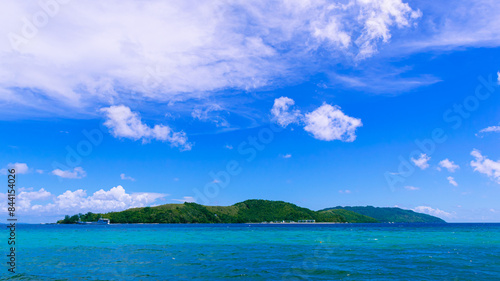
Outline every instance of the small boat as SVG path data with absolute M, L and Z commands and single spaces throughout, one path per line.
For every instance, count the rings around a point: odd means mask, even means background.
M 109 219 L 101 218 L 96 222 L 91 223 L 94 224 L 110 224 L 110 220 Z

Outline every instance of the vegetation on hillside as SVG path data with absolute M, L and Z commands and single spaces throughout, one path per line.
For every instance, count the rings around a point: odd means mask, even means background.
M 439 218 L 429 215 L 415 212 L 411 210 L 405 210 L 400 208 L 378 207 L 369 206 L 363 207 L 359 206 L 353 207 L 345 207 L 337 206 L 339 207 L 329 208 L 321 211 L 340 209 L 351 211 L 360 214 L 371 217 L 383 223 L 387 222 L 402 223 L 444 223 L 445 221 Z
M 334 215 L 343 217 L 344 220 L 351 223 L 375 223 L 379 222 L 377 219 L 364 215 L 348 210 L 342 209 L 331 209 L 329 210 L 324 210 L 317 212 L 320 214 L 324 216 Z
M 284 221 L 314 220 L 318 222 L 337 222 L 364 223 L 387 222 L 391 221 L 398 222 L 430 222 L 432 217 L 438 223 L 440 219 L 429 216 L 395 208 L 377 208 L 382 209 L 372 213 L 378 215 L 382 212 L 386 215 L 376 217 L 351 209 L 359 207 L 332 208 L 319 211 L 314 211 L 281 201 L 257 200 L 247 200 L 230 206 L 204 206 L 196 203 L 168 204 L 152 207 L 134 208 L 118 212 L 111 212 L 103 214 L 91 213 L 68 216 L 57 222 L 64 224 L 75 223 L 79 220 L 86 222 L 97 221 L 100 217 L 110 219 L 111 223 L 252 223 Z M 404 211 L 402 214 L 399 210 Z

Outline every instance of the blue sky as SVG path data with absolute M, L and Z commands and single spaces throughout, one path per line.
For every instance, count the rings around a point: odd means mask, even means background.
M 451 3 L 391 0 L 365 1 L 255 1 L 251 4 L 232 1 L 211 2 L 119 1 L 80 3 L 54 0 L 30 3 L 6 2 L 1 10 L 0 71 L 0 174 L 15 166 L 18 176 L 18 215 L 23 222 L 52 222 L 68 213 L 117 211 L 132 207 L 194 201 L 201 204 L 228 205 L 251 198 L 288 201 L 314 210 L 341 205 L 397 206 L 438 216 L 450 222 L 500 222 L 500 171 L 500 86 L 500 4 L 496 1 L 455 1 Z M 4 195 L 0 203 L 7 207 Z

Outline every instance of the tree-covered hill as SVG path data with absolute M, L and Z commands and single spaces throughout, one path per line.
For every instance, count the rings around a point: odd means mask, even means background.
M 79 219 L 84 222 L 95 221 L 101 217 L 110 219 L 111 223 L 237 223 L 287 221 L 314 220 L 317 222 L 351 222 L 347 211 L 336 210 L 329 212 L 316 212 L 309 209 L 300 207 L 293 204 L 281 201 L 257 200 L 247 200 L 230 206 L 205 206 L 194 203 L 174 204 L 168 204 L 152 207 L 134 208 L 119 212 L 112 212 L 104 214 L 89 213 L 70 216 L 66 216 L 65 219 L 58 221 L 58 223 L 76 223 Z M 365 217 L 367 220 L 358 219 L 352 222 L 374 222 L 374 219 Z
M 377 222 L 394 221 L 392 220 L 386 220 L 387 217 L 399 219 L 394 222 L 399 222 L 405 219 L 409 220 L 403 222 L 415 222 L 416 218 L 425 219 L 430 220 L 426 215 L 414 213 L 413 214 L 405 213 L 400 215 L 398 210 L 394 215 L 389 210 L 387 216 L 378 216 L 384 218 L 384 221 L 349 208 L 352 207 L 340 208 L 341 207 L 327 209 L 319 211 L 315 211 L 282 201 L 256 200 L 247 200 L 230 206 L 205 206 L 195 203 L 173 204 L 168 204 L 152 207 L 134 208 L 118 212 L 111 212 L 103 214 L 95 213 L 80 214 L 66 217 L 57 223 L 69 224 L 78 222 L 80 220 L 83 222 L 90 222 L 97 221 L 100 217 L 110 219 L 111 223 L 252 223 L 284 221 L 315 220 L 316 222 L 361 223 L 373 223 Z M 396 208 L 381 208 L 384 209 L 398 209 Z M 440 219 L 429 216 L 428 217 L 440 220 Z
M 405 210 L 400 208 L 392 207 L 382 207 L 364 206 L 366 207 L 358 206 L 352 207 L 344 206 L 346 207 L 338 206 L 339 207 L 330 208 L 322 210 L 321 211 L 341 209 L 350 211 L 367 216 L 374 218 L 380 222 L 409 223 L 444 223 L 445 221 L 437 217 L 425 214 L 415 212 L 411 210 Z

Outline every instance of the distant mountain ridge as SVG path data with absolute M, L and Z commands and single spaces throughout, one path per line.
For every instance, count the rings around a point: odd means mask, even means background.
M 84 222 L 89 221 L 97 221 L 100 217 L 110 219 L 111 223 L 249 223 L 272 222 L 295 222 L 306 220 L 320 222 L 345 223 L 366 223 L 389 222 L 382 216 L 378 216 L 380 219 L 366 214 L 366 212 L 360 212 L 350 209 L 359 207 L 338 207 L 315 211 L 282 201 L 274 201 L 253 199 L 248 200 L 229 206 L 205 206 L 194 203 L 174 204 L 168 204 L 152 207 L 134 208 L 118 212 L 80 214 L 71 216 L 67 215 L 63 220 L 58 221 L 58 223 L 66 224 L 75 223 L 80 220 Z M 394 217 L 399 218 L 397 222 L 439 222 L 444 222 L 441 219 L 422 214 L 414 213 L 419 215 L 407 216 L 408 221 L 403 221 L 404 216 L 400 215 L 398 210 L 405 211 L 394 207 Z M 418 221 L 414 218 L 420 218 Z
M 320 211 L 333 210 L 347 210 L 355 212 L 366 216 L 371 217 L 382 223 L 394 222 L 395 223 L 445 223 L 445 221 L 437 217 L 426 214 L 420 213 L 415 212 L 411 210 L 407 210 L 395 207 L 384 207 L 362 206 L 356 206 L 352 207 L 348 206 L 336 206 L 338 207 L 324 209 Z

